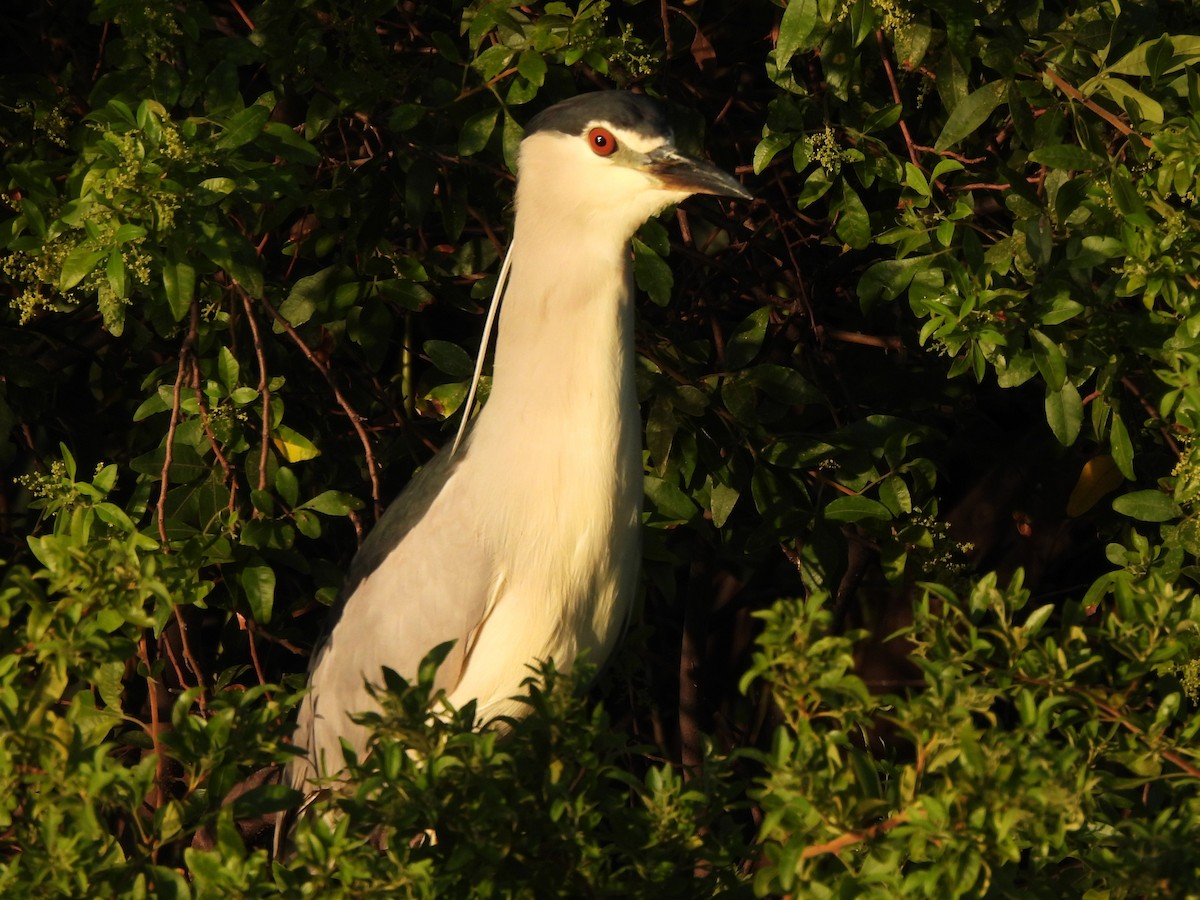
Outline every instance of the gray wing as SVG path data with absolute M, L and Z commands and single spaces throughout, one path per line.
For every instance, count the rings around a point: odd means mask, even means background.
M 423 468 L 375 526 L 351 564 L 340 609 L 326 638 L 314 653 L 310 669 L 310 690 L 302 704 L 293 743 L 307 751 L 309 764 L 293 764 L 289 778 L 298 789 L 314 776 L 313 763 L 322 775 L 335 774 L 343 765 L 339 739 L 346 738 L 361 756 L 366 744 L 366 731 L 351 721 L 348 715 L 376 708 L 363 681 L 381 682 L 381 667 L 391 668 L 406 678 L 414 678 L 422 658 L 434 647 L 449 640 L 457 642 L 438 673 L 437 686 L 451 689 L 460 678 L 467 638 L 483 617 L 494 578 L 490 553 L 471 522 L 472 503 L 459 472 L 466 450 L 465 445 L 452 459 L 445 450 Z

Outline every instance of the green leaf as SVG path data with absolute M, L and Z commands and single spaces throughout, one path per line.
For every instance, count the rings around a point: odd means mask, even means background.
M 126 269 L 122 255 L 115 247 L 109 255 L 106 267 L 106 278 L 111 288 L 118 298 L 124 298 L 127 294 L 127 286 Z
M 437 340 L 428 340 L 423 345 L 423 351 L 440 371 L 453 377 L 460 378 L 468 378 L 472 376 L 474 369 L 474 362 L 470 355 L 461 347 L 449 341 Z
M 787 5 L 780 21 L 778 37 L 775 50 L 775 63 L 780 70 L 787 67 L 795 53 L 805 47 L 818 22 L 818 0 L 792 0 Z
M 634 276 L 639 289 L 645 292 L 656 305 L 665 306 L 669 304 L 673 288 L 673 273 L 665 260 L 639 238 L 635 237 L 632 242 L 634 253 Z
M 818 167 L 809 175 L 796 200 L 797 210 L 803 210 L 808 206 L 825 195 L 833 185 L 828 172 L 823 168 Z
M 824 399 L 824 395 L 797 371 L 790 367 L 772 363 L 762 363 L 754 366 L 746 371 L 747 380 L 774 400 L 791 405 L 820 402 Z
M 293 326 L 299 326 L 309 321 L 317 309 L 327 302 L 330 293 L 335 285 L 337 266 L 329 266 L 311 275 L 300 278 L 295 282 L 284 301 L 279 305 L 279 313 Z
M 362 508 L 364 504 L 361 500 L 348 493 L 334 490 L 326 490 L 300 505 L 297 509 L 314 511 L 325 515 L 336 516 L 344 516 L 351 512 Z
M 644 475 L 644 492 L 652 508 L 658 515 L 667 520 L 677 522 L 688 522 L 698 511 L 694 502 L 673 482 L 651 475 Z
M 756 175 L 761 173 L 769 164 L 776 155 L 790 145 L 797 138 L 794 132 L 774 132 L 764 137 L 755 148 L 753 159 L 753 170 Z
M 163 267 L 163 282 L 166 296 L 174 321 L 179 322 L 188 314 L 195 294 L 196 278 L 196 270 L 186 257 L 169 256 Z
M 838 214 L 835 229 L 837 236 L 852 248 L 861 249 L 870 245 L 871 231 L 867 210 L 858 195 L 847 183 L 843 181 L 840 203 L 834 205 Z
M 283 502 L 293 508 L 297 502 L 299 494 L 299 482 L 293 470 L 286 466 L 280 466 L 275 473 L 274 481 L 276 490 Z
M 274 602 L 276 583 L 275 573 L 270 567 L 262 565 L 244 567 L 239 578 L 240 584 L 245 592 L 250 609 L 256 622 L 266 625 L 270 621 Z
M 147 232 L 144 227 L 128 223 L 120 226 L 113 235 L 111 241 L 114 246 L 118 246 L 140 238 L 145 236 Z
M 80 245 L 68 253 L 63 262 L 58 282 L 59 289 L 63 291 L 69 290 L 79 284 L 95 267 L 100 260 L 108 255 L 109 250 L 92 250 Z
M 283 784 L 261 784 L 233 799 L 232 808 L 233 817 L 239 821 L 263 816 L 291 808 L 299 803 L 305 797 L 302 793 Z
M 711 494 L 711 511 L 713 524 L 718 528 L 723 527 L 727 521 L 740 496 L 739 492 L 730 486 L 718 483 L 713 488 Z
M 517 67 L 520 74 L 531 83 L 539 87 L 543 85 L 548 68 L 546 63 L 541 54 L 534 50 L 527 50 L 521 54 Z
M 933 257 L 929 256 L 922 256 L 893 260 L 885 260 L 872 264 L 863 274 L 859 281 L 857 292 L 861 303 L 867 305 L 878 299 L 893 300 L 900 296 L 910 285 L 915 275 L 929 264 Z
M 1182 510 L 1169 495 L 1157 490 L 1142 490 L 1128 493 L 1114 499 L 1112 507 L 1116 512 L 1139 521 L 1152 522 L 1166 522 L 1182 515 Z
M 272 442 L 279 453 L 287 462 L 292 463 L 312 459 L 320 455 L 320 451 L 310 440 L 286 425 L 278 425 L 272 436 Z
M 731 370 L 741 369 L 753 360 L 760 351 L 765 335 L 771 311 L 771 306 L 763 306 L 753 312 L 740 323 L 726 342 L 725 353 L 726 367 Z
M 1048 389 L 1045 400 L 1045 408 L 1047 421 L 1057 440 L 1064 446 L 1071 446 L 1077 438 L 1083 418 L 1083 407 L 1079 393 L 1072 382 L 1064 381 L 1059 390 Z
M 970 93 L 957 104 L 947 120 L 935 144 L 935 150 L 940 152 L 951 148 L 972 134 L 983 125 L 1004 98 L 1007 90 L 1007 82 L 999 80 L 985 85 Z
M 1118 469 L 1125 478 L 1132 481 L 1135 477 L 1133 466 L 1134 452 L 1128 431 L 1119 413 L 1114 410 L 1109 434 L 1111 455 Z
M 1147 95 L 1137 90 L 1121 79 L 1109 78 L 1103 81 L 1101 87 L 1111 98 L 1130 114 L 1135 123 L 1143 120 L 1161 124 L 1165 117 L 1165 111 L 1162 105 Z
M 829 502 L 822 511 L 826 520 L 844 522 L 856 522 L 868 519 L 876 519 L 886 521 L 893 518 L 893 514 L 884 504 L 866 497 L 855 495 L 848 495 L 839 497 Z
M 1077 145 L 1060 144 L 1039 147 L 1029 154 L 1029 159 L 1033 162 L 1046 166 L 1050 168 L 1072 170 L 1084 170 L 1102 168 L 1107 164 L 1107 160 Z
M 212 177 L 202 181 L 197 185 L 198 193 L 194 199 L 202 205 L 213 205 L 236 190 L 238 184 L 234 179 L 227 177 Z
M 1137 76 L 1148 76 L 1153 74 L 1149 59 L 1151 52 L 1164 38 L 1158 37 L 1139 44 L 1113 64 L 1105 68 L 1105 72 Z M 1200 57 L 1200 35 L 1179 34 L 1167 37 L 1172 51 L 1170 65 L 1161 74 L 1181 69 L 1190 62 Z
M 1083 304 L 1066 297 L 1060 297 L 1054 301 L 1052 308 L 1039 316 L 1040 322 L 1045 325 L 1053 325 L 1060 324 L 1076 317 L 1085 310 Z
M 905 173 L 905 184 L 923 197 L 929 197 L 931 192 L 929 183 L 924 174 L 917 166 L 910 162 L 904 163 Z
M 494 131 L 499 115 L 499 110 L 493 107 L 482 110 L 469 117 L 464 123 L 459 133 L 458 140 L 458 151 L 461 156 L 471 156 L 483 150 Z
M 1036 329 L 1030 329 L 1031 347 L 1036 365 L 1046 384 L 1048 391 L 1057 391 L 1062 385 L 1066 378 L 1066 361 L 1062 351 L 1056 343 L 1040 331 Z
M 147 398 L 142 402 L 134 413 L 132 420 L 135 422 L 139 422 L 157 413 L 165 411 L 171 408 L 169 404 L 164 400 L 160 394 L 156 392 Z
M 240 374 L 240 364 L 230 349 L 222 346 L 218 354 L 218 376 L 222 384 L 228 391 L 238 386 Z
M 321 160 L 321 152 L 286 123 L 269 121 L 264 127 L 264 134 L 267 139 L 261 143 L 281 158 L 304 165 L 316 166 Z
M 255 104 L 242 110 L 236 114 L 226 123 L 223 131 L 215 143 L 215 147 L 220 150 L 232 150 L 251 142 L 261 134 L 271 112 L 267 106 Z

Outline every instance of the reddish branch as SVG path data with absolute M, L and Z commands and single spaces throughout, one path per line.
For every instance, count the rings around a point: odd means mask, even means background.
M 192 316 L 189 327 L 180 348 L 177 376 L 174 383 L 171 416 L 165 443 L 163 466 L 161 470 L 161 490 L 156 507 L 158 519 L 158 529 L 164 552 L 170 552 L 165 523 L 166 501 L 168 491 L 170 467 L 173 461 L 173 444 L 175 435 L 181 416 L 181 395 L 183 382 L 188 366 L 189 355 L 197 337 L 196 316 Z M 197 304 L 193 299 L 193 308 Z
M 238 292 L 242 300 L 251 332 L 259 370 L 258 390 L 261 398 L 261 410 L 260 453 L 258 471 L 258 491 L 266 490 L 266 477 L 270 439 L 270 402 L 269 379 L 264 346 L 256 317 L 249 296 L 239 288 Z M 256 518 L 259 514 L 256 509 L 252 515 Z
M 902 340 L 898 337 L 882 337 L 835 329 L 823 329 L 823 333 L 831 339 L 847 343 L 877 347 L 886 351 L 902 351 Z
M 1139 139 L 1146 147 L 1150 147 L 1152 143 L 1149 139 L 1135 131 L 1118 117 L 1101 106 L 1083 95 L 1080 91 L 1057 75 L 1053 70 L 1046 68 L 1045 73 L 1056 86 L 1071 99 L 1080 103 L 1106 121 L 1123 134 Z
M 192 386 L 197 402 L 201 424 L 214 454 L 224 473 L 224 482 L 230 489 L 228 508 L 231 512 L 236 508 L 238 485 L 233 467 L 223 452 L 212 428 L 207 403 L 201 385 L 201 375 L 198 361 L 194 355 L 190 355 L 190 363 Z M 191 330 L 198 334 L 199 304 L 193 303 L 191 309 Z
M 875 33 L 882 63 L 889 82 L 894 103 L 902 107 L 902 99 L 882 29 L 877 29 Z M 910 159 L 914 166 L 920 167 L 919 157 L 910 132 L 903 114 L 901 114 L 898 123 L 909 153 Z
M 179 630 L 180 645 L 187 665 L 195 677 L 196 684 L 200 689 L 200 693 L 197 698 L 198 705 L 202 714 L 207 712 L 206 705 L 206 697 L 207 689 L 202 670 L 192 651 L 188 635 L 188 627 L 184 616 L 179 606 L 175 605 L 172 610 Z M 167 647 L 178 674 L 178 665 L 171 650 L 169 641 L 167 641 Z M 187 684 L 186 679 L 180 677 L 181 684 Z
M 836 855 L 846 848 L 872 840 L 909 821 L 910 817 L 908 811 L 903 811 L 898 814 L 871 827 L 860 831 L 849 832 L 821 844 L 811 845 L 803 849 L 801 853 L 801 859 L 810 859 L 814 857 L 830 853 Z
M 149 656 L 147 639 L 143 633 L 138 645 L 139 657 L 147 672 L 146 679 L 151 720 L 150 733 L 155 760 L 155 782 L 158 794 L 156 799 L 159 804 L 165 796 L 165 758 L 162 754 L 159 735 L 161 728 L 158 701 L 158 685 L 153 673 Z
M 1161 413 L 1145 397 L 1141 391 L 1128 375 L 1121 379 L 1122 386 L 1137 399 L 1145 412 L 1152 419 L 1161 420 Z M 1183 458 L 1178 444 L 1171 434 L 1166 425 L 1160 427 L 1160 432 L 1177 459 Z
M 322 359 L 307 345 L 294 328 L 275 308 L 264 296 L 259 301 L 327 382 L 337 403 L 346 415 L 359 438 L 364 452 L 371 484 L 373 505 L 376 519 L 382 514 L 381 492 L 379 482 L 378 467 L 362 417 L 349 403 L 333 378 L 327 363 Z M 238 287 L 244 298 L 248 295 Z

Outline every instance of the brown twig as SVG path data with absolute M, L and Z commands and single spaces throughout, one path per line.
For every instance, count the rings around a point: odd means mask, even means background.
M 105 21 L 102 28 L 96 60 L 91 79 L 93 85 L 99 79 L 105 59 L 106 53 L 106 48 L 109 36 L 109 31 L 110 21 Z
M 230 487 L 229 512 L 235 510 L 238 487 L 234 468 L 222 450 L 211 425 L 210 415 L 205 396 L 201 386 L 201 375 L 198 361 L 194 355 L 190 355 L 190 362 L 192 386 L 197 402 L 198 410 L 202 426 L 211 448 L 224 473 L 224 483 Z M 198 333 L 198 321 L 199 311 L 198 304 L 193 303 L 191 308 L 192 330 Z
M 171 416 L 165 441 L 164 458 L 161 473 L 161 486 L 160 493 L 156 506 L 159 536 L 165 552 L 169 552 L 169 544 L 165 524 L 166 500 L 168 492 L 170 467 L 173 461 L 173 444 L 175 435 L 181 416 L 181 397 L 183 381 L 187 370 L 189 355 L 197 334 L 195 317 L 193 316 L 180 348 L 177 376 L 174 383 Z M 196 306 L 197 301 L 193 299 L 192 306 Z
M 300 656 L 306 656 L 310 653 L 285 638 L 276 636 L 267 631 L 260 629 L 257 624 L 251 619 L 243 619 L 245 625 L 248 631 L 255 635 L 264 639 L 271 643 L 281 646 L 293 654 Z
M 902 99 L 882 29 L 876 29 L 875 34 L 883 67 L 889 82 L 894 103 L 902 107 Z M 899 126 L 907 147 L 911 162 L 920 169 L 919 157 L 905 119 L 902 113 L 898 121 Z
M 1076 691 L 1094 702 L 1097 708 L 1106 716 L 1107 720 L 1120 725 L 1138 737 L 1143 739 L 1150 749 L 1158 751 L 1160 755 L 1191 777 L 1200 779 L 1200 768 L 1189 762 L 1174 750 L 1160 749 L 1152 742 L 1145 732 L 1126 717 L 1121 709 L 1098 699 L 1089 691 L 1077 688 Z
M 255 640 L 255 634 L 248 624 L 249 620 L 239 613 L 237 617 L 240 625 L 247 635 L 250 652 L 254 669 L 260 685 L 266 685 L 267 681 L 259 656 Z
M 230 3 L 249 30 L 254 31 L 256 27 L 254 23 L 249 17 L 236 0 L 230 0 Z
M 909 821 L 910 816 L 907 810 L 862 831 L 849 832 L 821 844 L 811 845 L 801 850 L 801 859 L 808 859 L 828 853 L 836 855 L 846 848 L 871 840 Z
M 165 796 L 165 759 L 161 751 L 159 733 L 161 729 L 159 716 L 157 680 L 153 677 L 146 637 L 144 633 L 139 641 L 138 650 L 139 657 L 147 672 L 146 680 L 151 719 L 150 732 L 152 743 L 152 748 L 155 755 L 155 782 L 158 793 L 158 800 L 160 805 Z
M 914 147 L 917 151 L 936 154 L 943 157 L 954 159 L 966 165 L 976 165 L 984 162 L 988 159 L 986 156 L 976 157 L 970 157 L 948 150 L 938 150 L 931 146 L 914 144 Z
M 1073 100 L 1080 103 L 1110 124 L 1120 132 L 1130 137 L 1136 137 L 1147 147 L 1151 147 L 1151 141 L 1147 138 L 1134 130 L 1117 116 L 1083 95 L 1079 90 L 1056 74 L 1053 70 L 1047 68 L 1043 70 L 1053 83 L 1064 93 Z
M 1129 376 L 1125 376 L 1120 380 L 1123 387 L 1136 398 L 1149 417 L 1153 419 L 1161 419 L 1161 413 L 1146 399 L 1141 391 Z M 1164 425 L 1160 427 L 1160 432 L 1177 459 L 1182 459 L 1182 454 L 1180 448 L 1167 427 Z
M 259 301 L 272 317 L 284 330 L 309 361 L 321 374 L 329 386 L 337 403 L 346 415 L 359 438 L 364 451 L 371 486 L 374 509 L 376 520 L 382 513 L 382 507 L 378 468 L 368 434 L 363 424 L 362 417 L 349 403 L 333 378 L 327 363 L 318 356 L 304 341 L 295 329 L 264 296 Z
M 898 337 L 882 337 L 835 329 L 823 329 L 823 333 L 831 339 L 847 343 L 877 347 L 886 351 L 902 351 L 902 340 Z
M 186 662 L 196 679 L 196 684 L 200 689 L 200 693 L 197 698 L 197 703 L 202 714 L 206 714 L 207 710 L 206 701 L 207 688 L 201 667 L 193 654 L 188 636 L 188 626 L 179 606 L 173 606 L 173 613 L 179 630 L 180 644 Z
M 258 491 L 266 491 L 266 474 L 268 466 L 270 441 L 270 401 L 269 380 L 264 347 L 258 323 L 248 294 L 239 288 L 238 292 L 242 300 L 251 332 L 259 370 L 258 390 L 261 398 L 261 407 L 260 451 L 258 473 Z M 256 508 L 252 515 L 257 518 L 260 514 Z
M 670 33 L 668 5 L 667 0 L 660 0 L 660 18 L 663 32 L 665 47 L 665 58 L 669 60 L 673 57 L 673 44 Z

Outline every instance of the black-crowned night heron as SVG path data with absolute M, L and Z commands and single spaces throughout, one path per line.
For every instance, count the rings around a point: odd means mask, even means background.
M 294 739 L 307 756 L 292 766 L 291 783 L 302 789 L 343 769 L 342 739 L 362 755 L 368 733 L 349 717 L 376 707 L 364 683 L 380 681 L 382 666 L 413 678 L 423 657 L 437 644 L 455 642 L 436 679 L 454 708 L 475 699 L 480 721 L 522 713 L 522 685 L 536 663 L 550 658 L 563 671 L 582 653 L 599 665 L 612 651 L 636 588 L 642 494 L 641 427 L 634 380 L 633 297 L 630 239 L 645 219 L 694 193 L 750 197 L 730 175 L 677 153 L 664 111 L 645 96 L 599 91 L 562 102 L 533 117 L 520 148 L 510 272 L 500 317 L 490 398 L 459 447 L 445 449 L 420 471 L 371 532 L 350 567 L 338 621 L 314 657 Z

